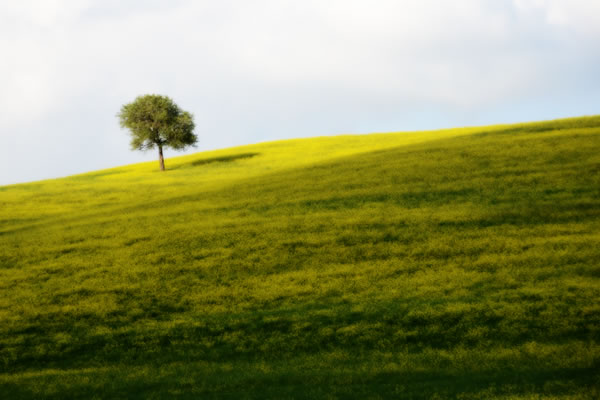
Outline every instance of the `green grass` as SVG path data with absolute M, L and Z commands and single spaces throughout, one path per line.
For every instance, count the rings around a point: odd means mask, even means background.
M 0 187 L 0 398 L 121 398 L 434 399 L 598 399 L 600 395 L 600 116 L 537 123 L 425 132 L 329 137 L 266 143 L 167 159 L 167 172 L 159 173 L 157 161 L 54 180 Z

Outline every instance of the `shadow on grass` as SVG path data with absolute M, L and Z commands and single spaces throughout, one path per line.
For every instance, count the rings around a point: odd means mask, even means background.
M 260 153 L 252 152 L 242 153 L 222 156 L 207 158 L 197 160 L 166 168 L 172 170 L 177 169 L 195 167 L 209 164 L 218 163 L 226 163 L 233 162 L 239 160 L 248 159 L 260 155 Z
M 80 181 L 93 180 L 95 179 L 113 175 L 123 174 L 125 171 L 121 169 L 113 169 L 111 170 L 105 170 L 97 172 L 81 174 L 68 177 L 65 179 Z
M 0 383 L 0 388 L 10 399 L 30 399 L 43 397 L 49 399 L 102 397 L 100 398 L 166 398 L 259 399 L 278 398 L 309 399 L 330 398 L 361 399 L 369 397 L 382 398 L 402 398 L 420 400 L 435 398 L 454 399 L 482 399 L 504 397 L 537 398 L 580 395 L 576 398 L 597 398 L 598 393 L 596 365 L 585 368 L 565 368 L 557 366 L 549 368 L 532 369 L 528 368 L 460 371 L 428 369 L 420 371 L 401 371 L 384 373 L 349 371 L 333 365 L 327 370 L 299 373 L 297 369 L 277 369 L 266 373 L 254 368 L 252 363 L 237 365 L 227 372 L 210 370 L 192 362 L 186 366 L 181 364 L 165 364 L 161 369 L 162 374 L 154 373 L 128 376 L 122 368 L 104 368 L 76 371 L 55 371 L 51 374 L 34 374 L 28 377 L 20 377 L 11 382 Z M 149 371 L 158 372 L 157 366 L 151 365 Z M 130 365 L 128 369 L 135 369 L 137 365 Z
M 205 159 L 198 160 L 191 162 L 191 165 L 196 166 L 208 164 L 213 163 L 230 162 L 242 159 L 253 158 L 261 153 L 257 153 L 250 152 L 248 153 L 243 153 L 225 156 L 216 157 Z

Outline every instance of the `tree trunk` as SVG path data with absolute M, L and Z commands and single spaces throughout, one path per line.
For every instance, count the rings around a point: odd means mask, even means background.
M 163 171 L 165 170 L 164 160 L 163 153 L 162 145 L 159 144 L 158 146 L 159 154 L 159 158 L 160 170 Z

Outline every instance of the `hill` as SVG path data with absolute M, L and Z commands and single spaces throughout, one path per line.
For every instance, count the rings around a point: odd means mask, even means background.
M 0 398 L 337 398 L 586 399 L 600 396 L 600 116 L 535 123 L 421 132 L 328 137 L 259 144 L 168 159 L 166 173 L 158 172 L 156 163 L 144 163 L 53 180 L 0 187 Z

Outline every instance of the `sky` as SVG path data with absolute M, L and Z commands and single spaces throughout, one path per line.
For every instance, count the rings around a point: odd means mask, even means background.
M 418 130 L 550 119 L 573 116 L 600 114 L 600 0 L 317 0 L 127 0 L 0 0 L 0 138 L 2 143 L 0 185 L 64 176 L 158 158 L 154 151 L 140 152 L 130 150 L 128 131 L 120 129 L 116 115 L 123 105 L 144 94 L 169 95 L 181 108 L 194 114 L 199 145 L 182 153 L 166 149 L 167 156 L 287 138 L 359 133 Z

